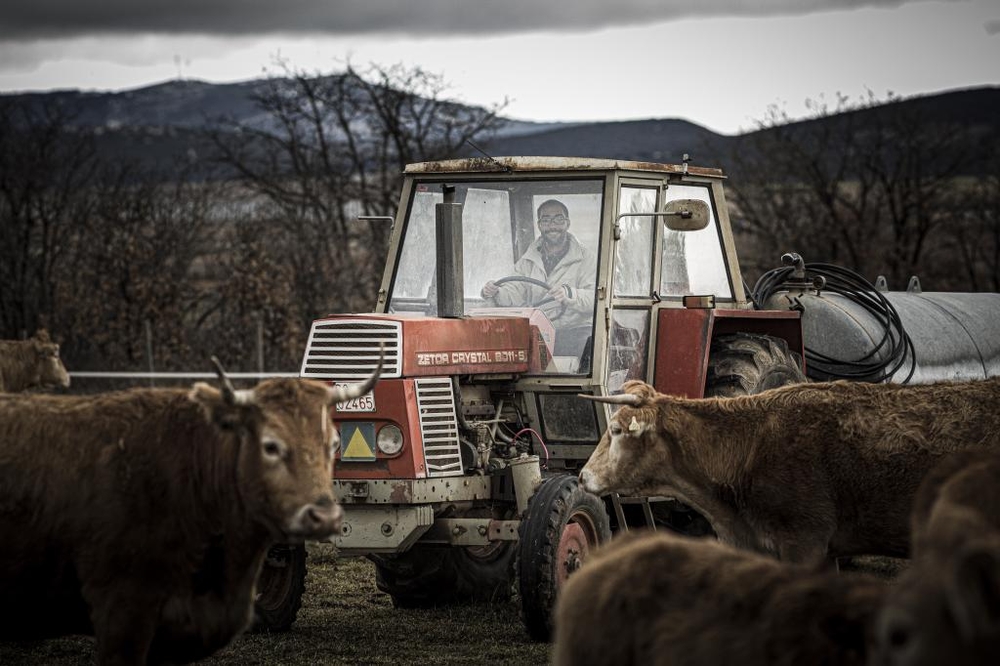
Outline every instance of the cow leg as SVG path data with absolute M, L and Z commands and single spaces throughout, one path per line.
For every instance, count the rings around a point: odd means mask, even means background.
M 153 597 L 137 586 L 123 585 L 118 581 L 114 590 L 106 590 L 91 603 L 91 617 L 97 644 L 97 662 L 98 666 L 146 665 L 151 644 L 156 631 L 162 599 Z

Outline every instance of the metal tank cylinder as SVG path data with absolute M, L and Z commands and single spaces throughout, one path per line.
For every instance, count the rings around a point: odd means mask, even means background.
M 913 292 L 881 292 L 897 312 L 903 328 L 912 341 L 915 359 L 908 358 L 889 381 L 900 382 L 905 380 L 914 364 L 910 383 L 928 383 L 946 380 L 971 380 L 1000 375 L 1000 293 Z M 886 333 L 886 323 L 861 305 L 837 293 L 810 289 L 793 289 L 774 293 L 764 304 L 765 309 L 800 309 L 805 347 L 811 352 L 843 361 L 859 361 L 869 355 Z M 820 362 L 809 373 L 810 378 L 820 380 L 834 378 L 822 372 Z M 887 344 L 869 359 L 886 360 L 891 353 Z M 869 380 L 878 378 L 860 376 L 852 379 Z

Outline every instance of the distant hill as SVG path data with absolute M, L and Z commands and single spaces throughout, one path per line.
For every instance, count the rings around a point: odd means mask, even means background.
M 41 105 L 55 101 L 77 110 L 76 125 L 100 130 L 100 151 L 110 157 L 124 159 L 134 158 L 166 163 L 173 158 L 191 162 L 207 154 L 209 147 L 201 132 L 218 125 L 219 118 L 228 117 L 241 123 L 266 128 L 272 120 L 258 109 L 252 99 L 268 82 L 258 79 L 238 83 L 214 84 L 198 81 L 174 81 L 133 90 L 114 92 L 91 92 L 72 90 L 0 95 L 0 101 L 9 100 Z M 729 152 L 736 143 L 758 133 L 752 132 L 734 136 L 721 135 L 686 119 L 665 118 L 640 120 L 581 123 L 539 123 L 509 119 L 494 137 L 479 144 L 490 155 L 535 155 L 586 156 L 677 163 L 686 152 L 695 164 L 725 167 Z M 993 131 L 1000 130 L 1000 87 L 984 87 L 909 98 L 856 113 L 861 122 L 872 121 L 897 104 L 932 123 L 957 123 Z M 826 120 L 801 121 L 791 124 L 803 127 Z M 471 146 L 464 154 L 478 154 Z

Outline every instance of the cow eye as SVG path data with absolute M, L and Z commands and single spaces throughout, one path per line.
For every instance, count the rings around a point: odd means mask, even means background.
M 623 434 L 623 429 L 619 423 L 615 422 L 609 423 L 609 431 L 612 436 L 617 436 Z
M 262 443 L 262 449 L 265 457 L 275 460 L 279 460 L 285 458 L 285 451 L 284 447 L 280 442 L 273 440 L 267 440 Z

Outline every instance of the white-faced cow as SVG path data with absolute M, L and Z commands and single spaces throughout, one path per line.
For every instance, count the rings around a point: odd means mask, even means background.
M 0 340 L 0 393 L 7 392 L 13 393 L 36 387 L 70 387 L 70 377 L 59 356 L 59 345 L 50 340 L 46 331 L 40 330 L 33 338 L 26 340 Z
M 628 666 L 685 665 L 796 666 L 808 664 L 865 664 L 877 611 L 887 587 L 882 581 L 862 575 L 837 574 L 831 570 L 780 562 L 772 558 L 731 547 L 714 540 L 685 537 L 666 532 L 630 532 L 596 551 L 571 578 L 561 592 L 556 607 L 554 666 Z
M 644 382 L 626 382 L 623 395 L 597 399 L 622 404 L 580 475 L 581 485 L 592 493 L 675 497 L 703 514 L 723 542 L 795 562 L 862 554 L 906 556 L 909 545 L 909 517 L 913 497 L 922 479 L 944 453 L 961 448 L 993 448 L 1000 439 L 1000 378 L 973 382 L 909 386 L 839 382 L 790 385 L 755 395 L 729 398 L 686 399 L 660 394 Z
M 918 491 L 913 511 L 914 558 L 910 569 L 901 576 L 887 598 L 878 623 L 878 657 L 873 663 L 889 666 L 917 666 L 937 664 L 995 664 L 1000 656 L 1000 454 L 992 452 L 966 451 L 946 457 L 926 478 Z
M 211 654 L 243 631 L 251 620 L 257 578 L 267 550 L 276 541 L 293 542 L 326 537 L 338 531 L 343 514 L 332 493 L 332 463 L 338 438 L 330 416 L 331 404 L 365 394 L 376 382 L 382 364 L 366 382 L 347 388 L 331 388 L 319 382 L 294 379 L 270 379 L 249 390 L 235 390 L 225 377 L 222 391 L 200 382 L 188 390 L 141 389 L 83 397 L 10 395 L 0 397 L 0 608 L 0 636 L 16 639 L 91 632 L 96 638 L 99 664 L 134 664 L 193 661 Z

